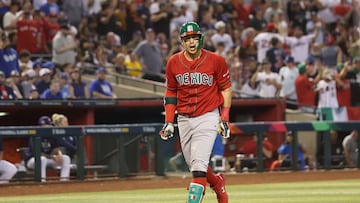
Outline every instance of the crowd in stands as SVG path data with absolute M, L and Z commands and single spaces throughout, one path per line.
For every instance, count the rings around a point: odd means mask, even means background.
M 330 107 L 360 105 L 360 99 L 357 93 L 360 89 L 360 33 L 358 11 L 360 7 L 357 1 L 345 0 L 296 0 L 292 1 L 280 0 L 204 0 L 200 1 L 190 0 L 79 0 L 8 0 L 0 2 L 0 24 L 2 29 L 0 42 L 0 94 L 2 99 L 73 98 L 117 98 L 112 92 L 111 84 L 106 82 L 105 94 L 101 96 L 92 92 L 94 88 L 89 88 L 90 84 L 81 79 L 82 73 L 116 73 L 165 83 L 163 73 L 169 56 L 182 50 L 178 37 L 178 27 L 189 20 L 198 22 L 204 35 L 204 47 L 225 57 L 231 72 L 234 97 L 247 98 L 285 98 L 289 108 L 320 106 L 321 94 L 326 93 L 334 99 L 337 94 L 338 101 L 325 104 Z M 102 78 L 96 77 L 102 83 Z

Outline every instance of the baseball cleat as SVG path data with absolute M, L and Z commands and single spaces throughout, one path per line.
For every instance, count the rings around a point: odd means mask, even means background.
M 218 179 L 219 179 L 218 183 L 214 186 L 212 188 L 215 192 L 217 196 L 218 203 L 228 203 L 228 196 L 225 187 L 225 178 L 224 174 L 221 173 L 217 175 Z

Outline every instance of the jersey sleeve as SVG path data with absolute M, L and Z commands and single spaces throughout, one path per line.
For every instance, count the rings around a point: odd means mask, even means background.
M 219 70 L 217 76 L 218 84 L 219 88 L 221 91 L 226 89 L 230 87 L 231 87 L 230 74 L 229 70 L 227 66 L 227 64 L 224 58 L 220 56 L 216 56 L 218 57 L 218 67 L 220 67 L 216 70 Z
M 164 95 L 164 99 L 165 117 L 165 122 L 168 122 L 173 123 L 174 121 L 176 108 L 177 102 L 177 84 L 175 76 L 172 70 L 172 67 L 173 69 L 175 65 L 174 62 L 175 58 L 174 56 L 169 59 L 169 60 L 166 66 L 166 73 L 165 71 L 166 79 L 166 87 Z

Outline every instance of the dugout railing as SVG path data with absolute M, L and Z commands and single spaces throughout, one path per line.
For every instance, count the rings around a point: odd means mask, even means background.
M 117 139 L 117 158 L 119 166 L 118 172 L 119 178 L 127 177 L 128 173 L 126 163 L 126 151 L 124 145 L 126 136 L 141 134 L 155 136 L 155 174 L 161 177 L 165 175 L 163 159 L 164 154 L 161 149 L 166 143 L 157 134 L 164 124 L 156 123 L 150 124 L 130 124 L 108 125 L 75 126 L 61 127 L 20 126 L 8 127 L 0 127 L 0 137 L 26 137 L 33 136 L 35 150 L 35 181 L 41 181 L 40 157 L 41 149 L 41 137 L 46 136 L 78 136 L 78 148 L 77 171 L 76 175 L 79 180 L 85 180 L 84 157 L 84 136 L 102 136 L 115 135 Z M 257 145 L 261 145 L 266 132 L 281 132 L 292 131 L 294 139 L 291 146 L 297 146 L 298 142 L 297 136 L 297 132 L 302 131 L 315 131 L 323 134 L 325 138 L 324 147 L 324 169 L 331 169 L 331 148 L 329 130 L 341 130 L 345 131 L 360 130 L 360 121 L 336 122 L 327 121 L 297 122 L 269 122 L 231 123 L 242 132 L 255 133 L 258 138 Z M 262 148 L 257 147 L 257 166 L 256 171 L 260 172 L 264 171 Z M 357 168 L 360 168 L 360 150 L 358 150 L 358 157 Z M 296 164 L 292 164 L 291 170 L 299 170 Z M 297 155 L 296 149 L 292 155 L 292 159 L 296 160 Z M 360 139 L 358 139 L 358 149 L 360 149 Z

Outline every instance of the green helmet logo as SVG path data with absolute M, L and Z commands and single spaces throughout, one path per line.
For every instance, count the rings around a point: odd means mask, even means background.
M 191 35 L 200 35 L 200 39 L 198 44 L 197 47 L 198 48 L 202 47 L 203 43 L 203 38 L 204 38 L 202 33 L 201 32 L 199 25 L 195 22 L 185 22 L 180 28 L 180 38 L 182 38 Z

